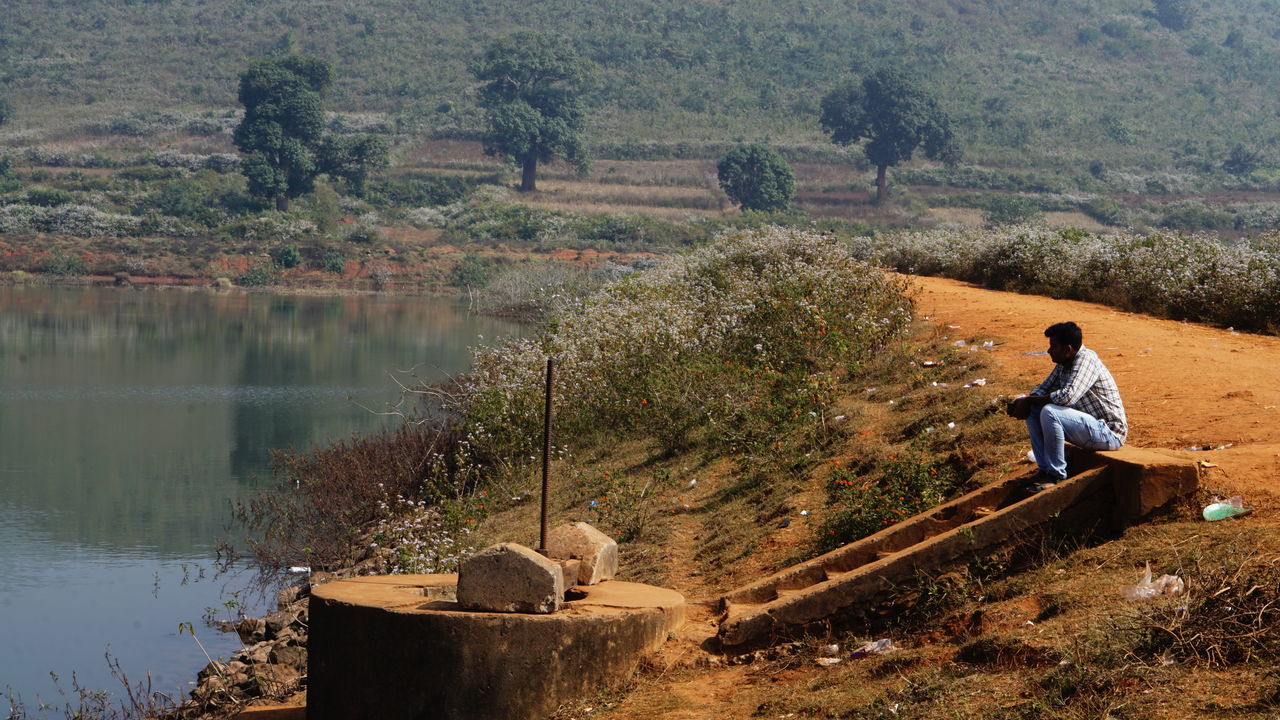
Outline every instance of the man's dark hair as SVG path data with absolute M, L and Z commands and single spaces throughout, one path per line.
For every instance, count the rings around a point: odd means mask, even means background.
M 1082 331 L 1080 327 L 1073 322 L 1069 322 L 1056 323 L 1045 330 L 1044 334 L 1046 338 L 1056 339 L 1059 343 L 1070 346 L 1078 350 L 1082 345 Z

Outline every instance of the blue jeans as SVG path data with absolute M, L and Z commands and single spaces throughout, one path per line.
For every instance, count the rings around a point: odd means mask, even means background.
M 1067 478 L 1067 466 L 1065 454 L 1065 441 L 1082 448 L 1097 450 L 1116 450 L 1124 443 L 1102 420 L 1083 412 L 1055 404 L 1047 404 L 1035 410 L 1026 418 L 1032 449 L 1041 472 L 1050 479 L 1061 480 Z

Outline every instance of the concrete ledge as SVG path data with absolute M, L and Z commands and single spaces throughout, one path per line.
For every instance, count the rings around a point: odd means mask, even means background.
M 684 597 L 673 591 L 640 584 L 612 581 L 580 589 L 583 597 L 567 602 L 559 613 L 538 615 L 462 611 L 451 596 L 457 580 L 455 575 L 410 575 L 355 578 L 323 584 L 313 590 L 310 605 L 308 719 L 333 720 L 354 718 L 470 720 L 544 718 L 567 700 L 589 696 L 627 680 L 644 654 L 656 650 L 684 620 Z
M 1015 480 L 992 483 L 875 534 L 725 594 L 720 599 L 719 639 L 724 647 L 766 642 L 811 623 L 866 606 L 914 579 L 918 573 L 937 573 L 966 559 L 1051 527 L 1086 529 L 1103 525 L 1116 528 L 1139 520 L 1195 488 L 1199 474 L 1193 460 L 1162 451 L 1127 448 L 1112 452 L 1073 451 L 1070 462 L 1075 475 L 1051 489 L 1028 497 L 1017 494 Z

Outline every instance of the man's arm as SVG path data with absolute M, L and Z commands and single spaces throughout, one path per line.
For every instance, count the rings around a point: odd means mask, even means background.
M 1096 355 L 1092 353 L 1086 355 L 1077 355 L 1069 371 L 1058 389 L 1047 394 L 1052 403 L 1063 406 L 1071 406 L 1078 402 L 1084 395 L 1097 381 L 1100 375 L 1102 366 Z
M 1029 417 L 1032 411 L 1049 403 L 1051 398 L 1047 395 L 1041 394 L 1037 394 L 1033 394 L 1015 399 L 1011 404 L 1009 408 L 1009 414 L 1013 417 L 1024 420 Z

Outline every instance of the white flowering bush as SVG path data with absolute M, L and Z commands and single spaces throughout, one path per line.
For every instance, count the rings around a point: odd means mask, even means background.
M 625 431 L 656 439 L 664 450 L 676 451 L 698 437 L 719 438 L 743 450 L 785 425 L 803 421 L 830 401 L 837 376 L 859 368 L 874 350 L 902 334 L 913 313 L 905 282 L 856 259 L 844 244 L 829 237 L 793 229 L 772 227 L 724 234 L 705 247 L 612 283 L 553 317 L 539 337 L 513 340 L 474 351 L 474 371 L 464 383 L 458 410 L 494 430 L 495 441 L 516 455 L 529 455 L 539 434 L 545 360 L 554 356 L 557 366 L 558 429 L 570 438 Z
M 1232 243 L 1208 234 L 1177 235 L 1160 233 L 1143 234 L 1121 233 L 1096 234 L 1077 229 L 1055 230 L 1042 227 L 1011 227 L 989 230 L 952 228 L 855 239 L 850 245 L 855 253 L 873 262 L 907 272 L 950 277 L 1014 291 L 1101 302 L 1136 311 L 1269 332 L 1280 330 L 1280 243 L 1275 243 L 1276 232 L 1260 236 L 1251 243 Z
M 371 550 L 384 561 L 382 571 L 393 574 L 427 574 L 456 572 L 460 563 L 476 551 L 469 526 L 447 519 L 436 504 L 424 499 L 415 500 L 398 496 L 382 502 L 379 507 L 383 514 L 374 527 L 371 537 Z
M 139 235 L 143 228 L 143 219 L 132 216 L 105 212 L 89 206 L 69 203 L 51 207 L 37 206 L 23 203 L 0 206 L 0 234 L 50 233 L 86 237 L 125 237 Z
M 245 241 L 259 243 L 273 242 L 284 243 L 293 243 L 317 234 L 317 226 L 309 220 L 281 213 L 270 212 L 247 218 L 224 228 L 228 233 Z

